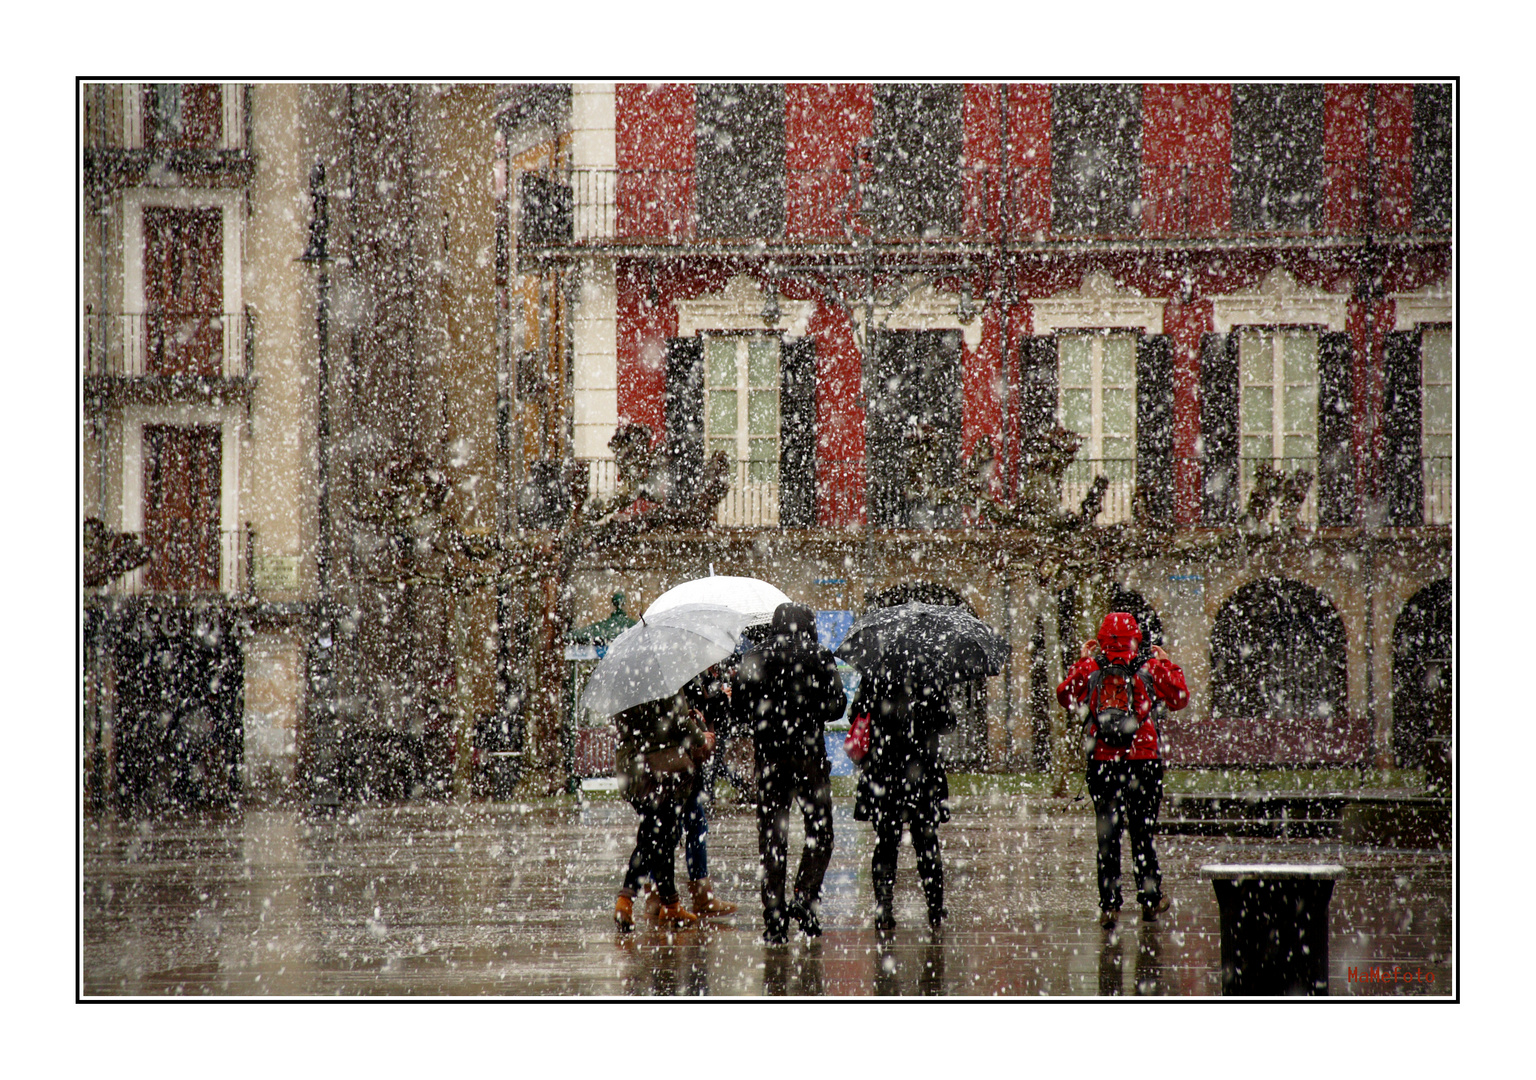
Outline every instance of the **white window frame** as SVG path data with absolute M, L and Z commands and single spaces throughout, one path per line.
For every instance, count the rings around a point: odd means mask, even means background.
M 714 454 L 719 437 L 711 429 L 711 395 L 725 390 L 736 394 L 736 411 L 731 489 L 717 513 L 717 520 L 723 525 L 777 524 L 779 509 L 779 454 L 782 443 L 781 386 L 783 342 L 779 334 L 760 330 L 702 333 L 704 356 L 704 441 L 706 461 Z M 754 437 L 750 430 L 750 406 L 752 394 L 772 393 L 774 430 L 771 482 L 752 478 L 752 444 Z M 750 364 L 751 343 L 767 341 L 774 345 L 773 375 L 769 385 L 754 386 L 751 381 Z M 734 351 L 735 380 L 731 386 L 716 385 L 711 378 L 710 349 L 721 347 L 721 343 L 729 343 Z
M 1257 463 L 1266 460 L 1273 466 L 1288 473 L 1300 468 L 1311 472 L 1313 480 L 1298 515 L 1298 519 L 1312 524 L 1316 522 L 1318 461 L 1317 401 L 1320 390 L 1319 361 L 1322 329 L 1314 326 L 1242 326 L 1232 330 L 1239 335 L 1239 417 L 1240 495 L 1241 505 L 1245 506 L 1254 486 Z M 1296 381 L 1287 378 L 1285 363 L 1285 342 L 1304 337 L 1311 338 L 1310 381 Z M 1268 387 L 1270 403 L 1269 433 L 1263 436 L 1250 433 L 1248 415 L 1249 387 Z M 1286 426 L 1286 390 L 1297 387 L 1310 387 L 1311 408 L 1306 411 L 1307 426 L 1295 429 Z M 1255 340 L 1264 342 L 1263 349 L 1268 352 L 1270 382 L 1264 383 L 1249 382 L 1249 349 Z M 1311 438 L 1311 454 L 1292 457 L 1286 454 L 1286 438 Z M 1254 457 L 1248 454 L 1249 441 L 1255 438 L 1267 438 L 1269 454 Z

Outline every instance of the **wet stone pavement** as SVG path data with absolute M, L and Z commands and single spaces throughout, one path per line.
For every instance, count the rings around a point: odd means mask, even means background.
M 756 837 L 750 808 L 721 801 L 710 824 L 709 855 L 719 894 L 742 905 L 736 917 L 668 934 L 641 921 L 633 935 L 616 934 L 610 914 L 637 820 L 625 803 L 601 796 L 529 803 L 371 807 L 320 820 L 295 811 L 255 810 L 219 818 L 172 820 L 86 819 L 83 835 L 82 996 L 583 996 L 1199 996 L 1220 995 L 1219 917 L 1214 892 L 1198 867 L 1211 862 L 1336 862 L 1346 866 L 1330 907 L 1330 995 L 1444 996 L 1453 993 L 1452 860 L 1446 853 L 1351 846 L 1332 841 L 1162 835 L 1158 847 L 1173 908 L 1154 924 L 1140 922 L 1128 874 L 1126 919 L 1111 933 L 1097 926 L 1092 818 L 1085 803 L 1043 798 L 959 797 L 941 834 L 950 920 L 939 938 L 929 933 L 910 844 L 903 844 L 897 887 L 897 932 L 885 943 L 871 929 L 870 829 L 838 801 L 834 853 L 823 896 L 823 937 L 765 946 L 755 884 Z M 1434 975 L 1434 982 L 1361 983 L 1349 973 L 1393 969 Z

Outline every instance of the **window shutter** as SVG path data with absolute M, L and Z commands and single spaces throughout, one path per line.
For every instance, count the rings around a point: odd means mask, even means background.
M 1416 331 L 1387 333 L 1385 345 L 1385 380 L 1383 410 L 1383 433 L 1386 443 L 1383 484 L 1388 524 L 1395 526 L 1422 525 L 1423 486 L 1422 460 L 1421 335 Z
M 1143 335 L 1138 339 L 1136 381 L 1137 472 L 1136 477 L 1137 502 L 1145 521 L 1173 522 L 1173 420 L 1172 341 L 1167 335 Z
M 1353 348 L 1349 334 L 1342 332 L 1328 332 L 1320 335 L 1318 365 L 1318 407 L 1317 426 L 1319 458 L 1317 472 L 1319 523 L 1325 526 L 1347 526 L 1354 522 L 1354 476 L 1351 436 L 1353 409 L 1351 386 Z
M 1024 339 L 1021 344 L 1020 363 L 1020 434 L 1022 445 L 1026 450 L 1043 437 L 1055 426 L 1059 379 L 1057 343 L 1054 336 L 1036 336 Z
M 783 235 L 786 155 L 784 87 L 780 84 L 704 83 L 697 90 L 695 110 L 695 158 L 696 200 L 699 235 L 712 238 L 778 237 Z
M 1207 333 L 1201 339 L 1201 428 L 1203 475 L 1202 517 L 1206 524 L 1225 524 L 1235 521 L 1239 494 L 1239 438 L 1238 333 L 1226 335 Z
M 666 428 L 666 456 L 674 478 L 668 500 L 675 503 L 691 499 L 701 483 L 704 463 L 703 442 L 703 340 L 697 337 L 668 339 L 664 417 Z
M 779 521 L 782 527 L 809 528 L 816 525 L 816 354 L 814 338 L 807 336 L 784 342 L 781 357 L 781 388 Z

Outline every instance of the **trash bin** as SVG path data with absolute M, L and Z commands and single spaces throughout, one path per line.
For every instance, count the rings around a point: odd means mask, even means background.
M 1329 904 L 1335 879 L 1345 871 L 1338 864 L 1215 864 L 1200 867 L 1202 875 L 1212 879 L 1220 912 L 1222 991 L 1224 995 L 1259 996 L 1327 995 L 1328 989 Z

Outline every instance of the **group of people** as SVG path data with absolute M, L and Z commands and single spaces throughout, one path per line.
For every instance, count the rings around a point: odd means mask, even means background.
M 778 606 L 763 641 L 743 654 L 731 673 L 712 668 L 670 699 L 650 702 L 617 715 L 620 789 L 640 816 L 637 839 L 613 913 L 621 932 L 634 928 L 635 902 L 648 884 L 652 917 L 666 925 L 684 926 L 737 909 L 713 894 L 705 840 L 717 734 L 733 726 L 753 739 L 764 941 L 787 943 L 792 920 L 806 937 L 820 936 L 820 893 L 832 851 L 831 764 L 826 751 L 826 727 L 844 714 L 848 702 L 832 655 L 817 639 L 813 611 L 797 603 Z M 1183 672 L 1159 646 L 1147 645 L 1133 614 L 1109 614 L 1058 687 L 1058 701 L 1081 716 L 1087 753 L 1087 782 L 1097 818 L 1100 924 L 1114 928 L 1121 910 L 1120 848 L 1123 831 L 1130 831 L 1137 895 L 1144 921 L 1168 909 L 1152 838 L 1164 783 L 1157 717 L 1189 702 Z M 895 926 L 893 904 L 899 844 L 904 830 L 911 836 L 930 926 L 937 933 L 947 917 L 938 826 L 949 819 L 947 775 L 940 755 L 940 736 L 955 727 L 947 687 L 930 685 L 890 670 L 865 670 L 851 708 L 855 729 L 867 729 L 867 743 L 860 744 L 854 818 L 872 823 L 875 841 L 871 864 L 876 930 L 888 934 Z M 797 805 L 804 820 L 805 843 L 791 886 L 788 880 L 789 815 Z M 675 880 L 675 851 L 684 834 L 692 909 L 684 908 Z

